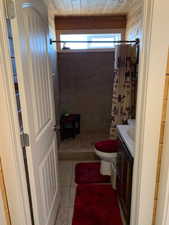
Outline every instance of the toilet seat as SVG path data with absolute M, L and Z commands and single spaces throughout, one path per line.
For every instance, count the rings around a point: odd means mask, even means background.
M 116 140 L 103 140 L 105 141 L 100 141 L 96 143 L 95 144 L 95 149 L 104 153 L 113 153 L 117 152 L 119 144 L 120 143 Z

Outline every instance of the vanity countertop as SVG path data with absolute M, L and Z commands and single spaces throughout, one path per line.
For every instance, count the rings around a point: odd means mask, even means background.
M 135 147 L 134 138 L 131 137 L 128 131 L 129 131 L 130 125 L 118 125 L 117 128 L 120 135 L 120 136 L 126 145 L 133 158 L 134 158 L 135 151 Z

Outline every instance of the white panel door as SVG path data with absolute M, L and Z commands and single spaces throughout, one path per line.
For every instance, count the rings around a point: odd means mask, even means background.
M 44 4 L 42 0 L 15 0 L 16 17 L 12 21 L 12 26 L 13 30 L 15 51 L 17 70 L 19 89 L 21 101 L 21 108 L 23 119 L 24 132 L 29 134 L 30 142 L 30 146 L 26 148 L 27 157 L 33 206 L 35 225 L 53 225 L 55 221 L 58 189 L 57 172 L 56 135 L 54 131 L 55 120 L 53 94 L 52 74 L 51 74 L 49 66 L 48 49 L 49 42 L 48 33 L 48 19 L 46 6 Z

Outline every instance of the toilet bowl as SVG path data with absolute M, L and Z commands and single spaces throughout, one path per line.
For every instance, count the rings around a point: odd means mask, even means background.
M 95 152 L 97 156 L 101 159 L 101 163 L 100 172 L 102 175 L 107 175 L 111 176 L 112 174 L 112 163 L 116 169 L 116 162 L 118 146 L 118 141 L 116 140 L 104 140 L 106 141 L 102 141 L 95 143 Z

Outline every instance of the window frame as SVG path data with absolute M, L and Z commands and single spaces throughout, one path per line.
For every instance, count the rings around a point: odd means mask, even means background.
M 103 34 L 120 33 L 121 35 L 121 39 L 124 40 L 125 38 L 125 29 L 101 29 L 103 30 L 98 29 L 96 30 L 64 30 L 56 31 L 56 40 L 60 41 L 60 36 L 64 34 Z M 61 43 L 56 43 L 57 48 L 57 52 L 65 53 L 74 52 L 105 52 L 105 51 L 107 52 L 114 51 L 114 48 L 103 48 L 79 49 L 71 49 L 65 50 L 61 49 Z

